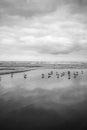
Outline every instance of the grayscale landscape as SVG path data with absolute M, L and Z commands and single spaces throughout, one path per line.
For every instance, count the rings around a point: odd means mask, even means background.
M 87 0 L 0 0 L 0 130 L 87 130 Z

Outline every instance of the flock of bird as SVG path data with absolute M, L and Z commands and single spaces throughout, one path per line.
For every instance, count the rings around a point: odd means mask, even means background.
M 56 78 L 60 78 L 65 76 L 66 74 L 66 72 L 60 72 L 62 73 L 56 72 Z M 50 71 L 47 75 L 47 78 L 52 78 L 50 77 L 54 76 L 54 71 Z M 73 73 L 73 77 L 76 78 L 79 76 L 79 71 L 74 71 Z M 71 77 L 71 71 L 67 71 L 68 78 L 70 81 Z M 28 76 L 25 72 L 23 75 L 24 80 L 25 79 L 29 78 L 28 77 Z M 43 80 L 46 76 L 46 74 L 42 73 L 41 76 L 41 77 Z M 11 78 L 15 77 L 14 76 L 14 73 L 11 73 Z M 83 76 L 84 72 L 82 69 L 80 73 L 81 74 L 82 74 Z M 0 82 L 2 78 L 0 75 Z
M 66 72 L 62 72 L 60 73 L 56 72 L 56 76 L 57 78 L 64 77 L 66 74 Z M 74 71 L 76 72 L 73 72 L 73 77 L 76 78 L 79 76 L 79 72 L 78 71 Z M 52 70 L 49 74 L 48 72 L 48 78 L 51 78 L 53 76 L 53 72 Z M 68 79 L 71 79 L 71 71 L 67 71 L 68 77 Z M 42 79 L 45 78 L 45 74 L 43 72 L 42 77 Z M 81 70 L 81 74 L 84 74 L 84 72 L 85 71 Z

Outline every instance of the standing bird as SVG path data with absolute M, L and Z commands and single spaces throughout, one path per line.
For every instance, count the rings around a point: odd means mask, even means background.
M 50 72 L 49 74 L 48 72 L 48 78 L 52 77 L 51 76 Z
M 57 71 L 56 74 L 57 78 L 59 78 L 59 73 Z
M 68 79 L 71 79 L 71 75 L 69 70 L 68 73 Z
M 24 79 L 28 78 L 27 77 L 26 73 L 25 75 L 24 73 Z
M 74 78 L 78 78 L 76 77 L 80 74 L 77 72 L 72 73 L 74 74 Z
M 52 70 L 50 74 L 53 75 L 53 71 Z
M 44 74 L 42 74 L 42 78 L 44 78 Z
M 62 78 L 65 74 L 65 72 L 62 72 L 61 75 Z

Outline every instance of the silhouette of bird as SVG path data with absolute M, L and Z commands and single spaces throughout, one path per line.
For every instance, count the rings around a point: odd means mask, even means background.
M 27 77 L 26 73 L 25 75 L 24 73 L 24 79 L 28 78 Z
M 65 74 L 65 72 L 62 72 L 61 75 L 62 78 Z
M 44 76 L 46 75 L 42 74 L 42 78 L 46 77 Z
M 71 79 L 71 74 L 69 70 L 68 73 L 68 79 Z
M 52 77 L 51 76 L 50 72 L 49 74 L 48 72 L 48 78 Z

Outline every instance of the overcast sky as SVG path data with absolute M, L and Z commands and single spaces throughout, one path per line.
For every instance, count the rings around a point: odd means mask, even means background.
M 32 61 L 36 60 L 43 61 L 87 61 L 87 0 L 0 0 L 0 60 L 28 60 Z

